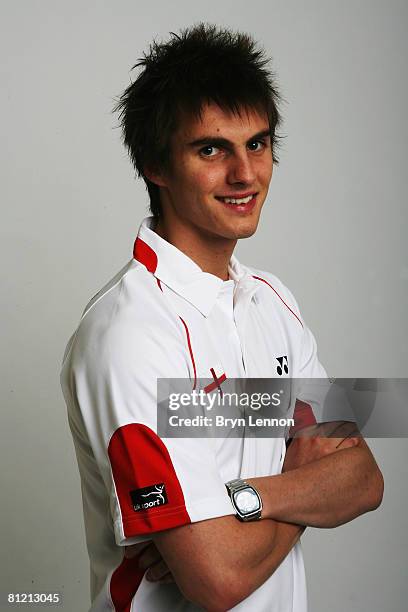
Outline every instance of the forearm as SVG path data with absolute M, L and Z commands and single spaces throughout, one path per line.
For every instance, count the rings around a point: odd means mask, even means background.
M 305 527 L 289 523 L 267 519 L 258 522 L 241 524 L 245 529 L 237 538 L 237 542 L 242 542 L 242 551 L 235 551 L 232 572 L 230 579 L 235 582 L 237 589 L 235 600 L 235 604 L 247 597 L 264 583 L 276 570 L 284 560 L 303 534 Z
M 156 535 L 155 542 L 172 573 L 176 582 L 186 598 L 200 606 L 212 611 L 229 609 L 248 596 L 268 579 L 279 566 L 300 537 L 304 527 L 268 519 L 250 523 L 239 522 L 235 517 L 229 516 L 180 528 L 180 538 L 176 528 Z
M 304 526 L 278 521 L 275 523 L 276 527 L 275 536 L 272 548 L 266 554 L 262 560 L 257 559 L 257 564 L 251 567 L 246 568 L 248 594 L 263 584 L 276 570 L 287 556 L 290 551 L 299 540 L 305 529 Z M 270 519 L 265 519 L 262 523 L 269 523 Z
M 315 527 L 334 527 L 347 522 L 379 505 L 382 495 L 382 477 L 372 456 L 362 448 L 357 446 L 336 452 L 293 470 L 275 476 L 249 479 L 250 483 L 256 486 L 262 496 L 264 507 L 263 513 L 265 517 Z

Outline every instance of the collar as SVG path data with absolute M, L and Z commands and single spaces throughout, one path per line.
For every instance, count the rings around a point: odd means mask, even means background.
M 158 279 L 198 309 L 204 316 L 208 316 L 223 285 L 223 281 L 215 275 L 204 272 L 196 263 L 180 250 L 162 238 L 151 229 L 154 221 L 153 217 L 147 217 L 142 221 L 134 246 L 133 257 L 142 264 Z M 253 285 L 253 280 L 250 274 L 241 266 L 236 257 L 232 256 L 229 265 L 229 277 L 238 283 L 245 279 Z

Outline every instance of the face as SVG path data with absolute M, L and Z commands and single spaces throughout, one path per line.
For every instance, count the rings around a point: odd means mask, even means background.
M 181 126 L 172 138 L 169 170 L 151 178 L 161 187 L 161 198 L 164 222 L 173 235 L 178 232 L 195 239 L 215 238 L 233 240 L 251 236 L 256 230 L 261 210 L 267 194 L 272 175 L 273 165 L 268 119 L 254 110 L 242 110 L 241 116 L 227 112 L 214 104 L 203 106 L 201 118 L 190 118 L 181 122 Z

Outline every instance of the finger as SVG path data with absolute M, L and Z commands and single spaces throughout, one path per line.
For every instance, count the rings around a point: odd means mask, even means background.
M 150 541 L 144 541 L 146 542 L 141 542 L 133 545 L 127 546 L 125 548 L 124 554 L 126 558 L 132 558 L 139 555 L 142 551 L 152 544 L 152 542 Z
M 138 563 L 140 569 L 146 570 L 152 566 L 163 560 L 156 546 L 153 543 L 143 551 L 140 555 Z
M 358 445 L 360 440 L 360 438 L 356 437 L 348 437 L 341 440 L 341 441 L 337 446 L 336 448 L 343 448 L 341 449 L 347 448 L 351 448 Z
M 166 563 L 162 560 L 150 567 L 146 574 L 146 579 L 150 581 L 157 581 L 162 579 L 169 573 L 169 569 Z

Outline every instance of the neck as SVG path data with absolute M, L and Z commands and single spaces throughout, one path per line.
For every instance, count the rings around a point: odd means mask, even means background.
M 196 263 L 203 271 L 214 275 L 224 281 L 229 279 L 228 268 L 229 262 L 237 241 L 212 235 L 204 230 L 198 231 L 196 227 L 186 224 L 182 224 L 166 223 L 166 219 L 160 218 L 153 230 L 161 237 L 170 243 L 181 251 Z

